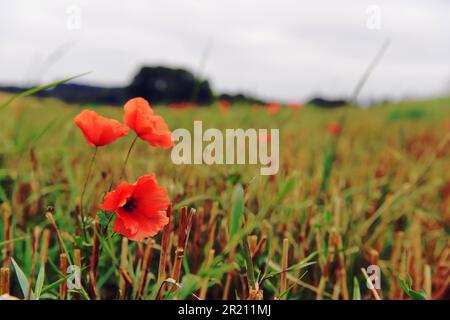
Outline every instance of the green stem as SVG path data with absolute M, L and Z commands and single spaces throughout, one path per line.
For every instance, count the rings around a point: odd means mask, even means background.
M 84 209 L 83 202 L 88 182 L 90 178 L 95 160 L 98 148 L 96 146 L 92 157 L 90 161 L 88 172 L 83 188 L 80 198 L 80 215 L 82 230 L 85 243 L 86 241 L 87 243 L 87 235 L 85 222 L 84 213 Z
M 119 182 L 121 181 L 125 174 L 126 167 L 132 150 L 138 138 L 138 136 L 136 135 L 131 144 L 126 156 L 121 173 L 119 180 Z
M 124 177 L 127 164 L 133 148 L 138 138 L 138 136 L 136 135 L 131 144 L 128 151 L 122 168 L 121 173 L 119 180 L 119 184 L 123 177 Z M 106 233 L 113 216 L 111 215 L 108 220 L 104 228 L 104 232 Z M 113 184 L 113 179 L 109 188 L 109 191 L 111 191 Z

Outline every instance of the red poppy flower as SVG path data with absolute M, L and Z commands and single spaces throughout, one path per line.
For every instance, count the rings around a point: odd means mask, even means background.
M 125 136 L 128 132 L 128 128 L 116 120 L 104 117 L 99 115 L 95 112 L 91 110 L 84 110 L 76 116 L 74 120 L 74 124 L 78 126 L 81 130 L 88 144 L 97 147 L 106 145 L 113 142 L 120 137 Z
M 105 195 L 101 209 L 109 211 L 114 211 L 117 215 L 113 228 L 114 231 L 123 235 L 131 240 L 141 240 L 156 235 L 169 221 L 166 211 L 170 201 L 164 188 L 158 186 L 155 174 L 151 174 L 140 177 L 134 184 L 123 182 L 113 191 Z
M 336 136 L 340 133 L 341 129 L 341 127 L 339 123 L 335 122 L 330 122 L 327 127 L 329 132 L 332 136 Z
M 141 98 L 133 98 L 126 103 L 124 107 L 125 112 L 124 119 L 125 124 L 131 129 L 143 140 L 156 147 L 167 148 L 174 146 L 174 144 L 171 133 L 163 118 L 154 114 L 153 110 L 145 99 Z
M 269 103 L 271 104 L 267 104 L 266 109 L 267 107 L 267 112 L 270 114 L 277 114 L 281 109 L 281 105 L 276 103 Z

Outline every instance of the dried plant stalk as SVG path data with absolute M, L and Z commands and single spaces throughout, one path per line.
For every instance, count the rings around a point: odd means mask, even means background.
M 41 246 L 40 261 L 41 265 L 45 266 L 46 263 L 48 258 L 48 251 L 51 233 L 49 229 L 44 229 L 41 242 Z
M 199 296 L 200 299 L 203 300 L 206 298 L 206 295 L 208 288 L 209 277 L 205 277 L 202 284 Z M 213 249 L 211 249 L 208 256 L 205 267 L 208 268 L 211 264 L 213 260 L 215 252 L 215 250 Z
M 403 231 L 396 231 L 394 234 L 393 245 L 391 257 L 391 269 L 392 267 L 391 285 L 389 295 L 390 299 L 401 299 L 402 291 L 398 282 L 398 278 L 400 273 L 400 269 L 402 250 L 403 248 L 402 244 L 403 236 Z
M 100 243 L 99 239 L 100 225 L 96 219 L 94 222 L 94 234 L 93 245 L 90 260 L 89 279 L 90 277 L 90 294 L 92 299 L 96 299 L 99 295 L 97 291 L 97 271 L 96 271 L 99 259 L 100 251 Z
M 439 257 L 436 262 L 434 268 L 435 271 L 432 278 L 432 283 L 435 287 L 433 294 L 432 299 L 442 299 L 448 295 L 448 291 L 450 287 L 450 243 L 442 251 L 439 255 Z
M 59 297 L 61 300 L 65 300 L 66 299 L 67 291 L 67 282 L 65 279 L 65 277 L 67 273 L 68 263 L 67 255 L 65 253 L 61 253 L 60 256 L 60 271 L 62 275 L 63 280 L 60 285 L 59 288 Z
M 332 228 L 330 232 L 328 246 L 329 250 L 327 254 L 327 256 L 322 268 L 321 267 L 322 272 L 321 279 L 320 277 L 319 283 L 318 290 L 316 293 L 316 299 L 318 300 L 322 299 L 322 298 L 325 288 L 327 282 L 329 277 L 329 273 L 331 265 L 334 255 L 334 248 L 336 232 L 334 228 Z
M 217 218 L 219 211 L 219 206 L 218 202 L 214 202 L 212 206 L 210 217 L 207 227 L 208 233 L 206 244 L 204 249 L 205 257 L 207 257 L 214 244 L 216 227 L 217 223 Z
M 224 300 L 228 299 L 230 287 L 231 287 L 231 282 L 233 277 L 235 273 L 234 270 L 230 270 L 227 274 L 225 284 L 223 293 L 222 298 Z M 235 258 L 235 254 L 236 252 L 234 247 L 230 252 L 229 257 L 229 263 L 231 263 Z
M 193 254 L 193 270 L 196 271 L 198 270 L 199 260 L 200 255 L 201 251 L 200 247 L 202 242 L 202 231 L 204 212 L 204 208 L 200 207 L 197 214 L 196 214 L 193 240 L 192 244 Z
M 335 300 L 339 300 L 340 291 L 341 287 L 340 288 L 340 283 L 339 281 L 335 283 L 333 287 L 332 299 Z
M 337 257 L 338 259 L 338 273 L 339 281 L 341 286 L 342 296 L 344 300 L 349 300 L 349 296 L 347 284 L 347 277 L 345 265 L 345 260 L 344 256 L 342 238 L 340 234 L 337 234 L 336 241 L 336 249 L 338 253 Z
M 258 255 L 260 253 L 264 251 L 266 247 L 267 239 L 266 235 L 265 237 L 264 235 L 260 240 L 256 247 L 254 252 L 253 255 L 254 260 Z
M 125 273 L 126 274 L 127 274 L 126 270 L 128 263 L 128 239 L 125 237 L 122 238 L 121 249 L 120 272 L 121 274 L 120 285 L 119 292 L 121 301 L 125 298 L 126 292 L 126 285 L 127 281 Z
M 259 287 L 259 285 L 256 281 L 255 286 L 255 288 L 254 289 L 250 287 L 249 290 L 249 295 L 248 300 L 263 300 L 263 292 Z
M 50 207 L 47 209 L 46 216 L 53 228 L 57 239 L 60 251 L 60 254 L 64 253 L 64 249 L 62 239 L 57 225 L 53 215 L 53 208 Z
M 369 252 L 369 256 L 370 264 L 373 265 L 377 265 L 379 260 L 379 252 L 375 249 L 371 249 Z
M 258 240 L 257 235 L 250 235 L 246 238 L 248 238 L 248 242 L 251 255 L 252 259 L 256 256 L 255 255 L 257 249 L 258 243 L 257 238 Z
M 9 268 L 3 268 L 0 268 L 0 295 L 8 294 L 10 293 L 9 290 L 10 286 L 9 282 L 10 278 L 10 273 Z
M 153 248 L 155 243 L 155 239 L 149 239 L 147 242 L 143 258 L 140 277 L 138 287 L 136 294 L 136 298 L 138 299 L 142 299 L 143 295 L 144 287 L 147 281 L 148 272 L 150 267 L 153 253 Z
M 282 299 L 285 299 L 286 295 L 284 293 L 286 292 L 287 288 L 287 277 L 288 261 L 289 240 L 286 238 L 283 239 L 282 252 L 282 262 L 281 269 L 282 267 L 280 286 L 280 295 L 282 295 Z
M 363 268 L 361 268 L 361 270 L 365 278 L 369 288 L 373 295 L 376 300 L 381 300 L 381 299 L 376 289 L 372 284 L 368 275 L 365 269 Z
M 432 299 L 432 283 L 431 266 L 427 264 L 427 265 L 424 266 L 424 290 L 428 299 Z
M 32 238 L 32 266 L 30 275 L 29 280 L 29 286 L 27 296 L 27 300 L 29 300 L 31 296 L 32 288 L 33 285 L 36 266 L 36 262 L 38 246 L 39 239 L 41 231 L 39 227 L 35 227 L 33 231 Z
M 133 267 L 133 269 L 137 269 L 137 268 L 140 264 L 141 260 L 142 261 L 144 254 L 143 242 L 138 241 L 136 244 L 134 252 L 134 258 L 132 263 Z
M 413 279 L 413 286 L 414 290 L 420 290 L 422 285 L 423 279 L 422 242 L 422 231 L 420 215 L 416 214 L 413 219 L 412 224 L 409 231 L 411 248 L 411 262 L 410 267 L 411 271 L 411 275 Z
M 74 265 L 80 268 L 81 271 L 81 250 L 79 248 L 75 248 L 77 249 L 74 249 L 73 257 L 74 255 L 73 261 L 74 259 Z M 75 293 L 74 296 L 76 300 L 80 300 L 81 297 L 79 293 Z
M 165 290 L 165 283 L 161 282 L 166 279 L 166 264 L 170 249 L 169 248 L 170 239 L 171 235 L 171 220 L 172 208 L 170 204 L 167 210 L 167 215 L 169 219 L 168 224 L 164 227 L 161 242 L 161 247 L 159 264 L 157 282 L 158 283 L 163 283 L 160 290 L 157 299 L 161 299 L 162 296 Z
M 315 232 L 315 237 L 317 250 L 319 254 L 318 255 L 318 263 L 321 270 L 323 270 L 324 266 L 323 255 L 322 236 L 319 229 L 316 229 Z
M 79 248 L 75 248 L 77 249 L 74 249 L 74 264 L 79 267 L 81 268 L 81 250 Z
M 2 266 L 5 268 L 9 268 L 10 259 L 9 258 L 12 250 L 11 249 L 11 244 L 10 244 L 12 228 L 11 227 L 11 219 L 12 221 L 11 209 L 7 203 L 3 203 L 1 207 L 3 212 L 3 230 L 4 240 L 3 259 Z
M 175 261 L 174 265 L 172 278 L 177 282 L 179 282 L 181 271 L 182 262 L 186 249 L 193 220 L 195 213 L 195 209 L 191 208 L 189 215 L 187 215 L 187 208 L 182 208 L 181 213 L 178 231 L 178 241 L 176 250 L 175 255 Z M 172 287 L 175 289 L 177 287 Z

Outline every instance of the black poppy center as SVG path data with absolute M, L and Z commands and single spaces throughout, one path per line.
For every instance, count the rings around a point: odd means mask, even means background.
M 130 197 L 127 201 L 123 207 L 123 209 L 129 213 L 133 213 L 136 209 L 138 205 L 138 203 L 136 199 L 132 197 Z

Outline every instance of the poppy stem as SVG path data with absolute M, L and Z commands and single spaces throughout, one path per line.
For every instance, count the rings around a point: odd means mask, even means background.
M 87 237 L 85 221 L 84 217 L 84 213 L 83 202 L 88 182 L 92 173 L 93 165 L 94 164 L 98 148 L 96 146 L 92 157 L 90 161 L 88 172 L 83 188 L 80 198 L 80 215 L 82 230 L 85 243 L 86 241 L 87 243 Z
M 119 182 L 121 181 L 125 174 L 126 167 L 132 150 L 138 138 L 138 136 L 136 135 L 131 144 L 126 156 L 121 173 L 119 180 Z
M 137 140 L 138 136 L 136 135 L 133 140 L 130 146 L 125 159 L 121 172 L 121 174 L 119 180 L 119 184 L 123 177 L 124 177 L 127 164 L 132 150 Z M 109 218 L 107 223 L 105 227 L 104 226 L 104 231 L 105 233 L 108 229 L 108 227 L 113 217 L 113 215 L 112 214 Z M 113 185 L 114 179 L 112 179 L 110 186 L 108 190 L 109 191 L 111 191 Z

